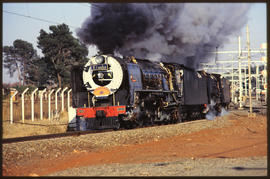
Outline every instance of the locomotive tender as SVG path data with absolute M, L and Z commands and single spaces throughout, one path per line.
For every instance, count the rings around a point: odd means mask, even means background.
M 153 62 L 149 60 L 136 59 L 133 57 L 124 57 L 122 58 L 110 55 L 95 55 L 83 66 L 74 66 L 71 72 L 72 101 L 72 105 L 76 110 L 76 130 L 103 129 L 117 129 L 121 127 L 130 128 L 146 125 L 176 123 L 193 118 L 203 117 L 209 108 L 212 99 L 214 102 L 217 113 L 220 112 L 221 107 L 227 107 L 230 102 L 230 85 L 226 79 L 217 74 L 209 74 L 202 71 L 195 71 L 177 63 Z

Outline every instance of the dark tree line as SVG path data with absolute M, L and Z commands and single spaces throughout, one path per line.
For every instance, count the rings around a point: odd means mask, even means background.
M 33 83 L 30 76 L 31 72 L 31 68 L 34 63 L 38 58 L 36 50 L 34 49 L 32 44 L 22 40 L 18 39 L 13 42 L 13 46 L 4 46 L 3 48 L 4 62 L 4 67 L 8 68 L 10 76 L 12 77 L 17 70 L 18 75 L 18 79 L 21 85 L 23 85 Z
M 47 32 L 42 29 L 40 30 L 40 34 L 37 38 L 38 42 L 38 46 L 41 50 L 43 55 L 42 57 L 38 56 L 36 51 L 31 43 L 18 39 L 14 41 L 12 46 L 3 46 L 4 67 L 6 67 L 11 77 L 12 77 L 16 71 L 18 74 L 18 79 L 21 85 L 27 85 L 44 86 L 48 85 L 57 84 L 58 87 L 69 86 L 70 78 L 70 72 L 72 65 L 77 64 L 82 64 L 86 62 L 88 53 L 87 47 L 83 44 L 79 42 L 79 40 L 72 36 L 72 32 L 68 29 L 70 28 L 65 24 L 55 26 L 55 25 L 49 27 L 50 32 Z

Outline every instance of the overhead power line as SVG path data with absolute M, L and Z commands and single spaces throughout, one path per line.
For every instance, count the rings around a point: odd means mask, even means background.
M 78 5 L 90 8 L 98 9 L 101 7 L 95 3 L 95 4 L 92 3 L 88 5 L 89 4 L 81 3 L 77 3 Z
M 11 14 L 19 16 L 28 18 L 33 19 L 44 22 L 56 24 L 63 24 L 58 22 L 57 22 L 44 19 L 36 17 L 31 16 L 18 13 L 8 11 L 4 10 L 2 11 L 9 14 Z M 67 24 L 69 27 L 74 28 L 75 29 L 80 27 L 78 27 L 72 26 Z
M 93 4 L 89 5 L 84 4 L 80 3 L 77 4 L 79 5 L 90 8 L 91 9 L 99 10 L 100 7 L 96 5 Z
M 78 3 L 78 5 L 84 6 L 90 8 L 92 7 L 89 5 L 87 5 L 83 3 Z

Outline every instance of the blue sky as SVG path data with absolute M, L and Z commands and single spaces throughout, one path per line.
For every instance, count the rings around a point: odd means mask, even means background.
M 3 26 L 2 33 L 3 46 L 9 45 L 8 46 L 12 45 L 14 40 L 21 39 L 29 42 L 33 44 L 35 49 L 37 49 L 39 54 L 41 55 L 41 51 L 37 47 L 37 37 L 39 36 L 39 32 L 42 28 L 49 33 L 49 25 L 57 25 L 53 22 L 64 23 L 70 26 L 70 30 L 72 31 L 74 36 L 76 37 L 75 29 L 81 26 L 84 21 L 90 14 L 90 3 L 3 3 Z M 267 35 L 266 26 L 266 3 L 253 3 L 248 15 L 249 19 L 248 22 L 250 33 L 251 48 L 256 49 L 260 49 L 260 44 L 266 42 L 266 33 Z M 238 50 L 238 37 L 234 36 L 230 38 L 230 42 L 224 46 L 224 48 L 219 50 Z M 14 82 L 17 80 L 16 74 L 12 79 L 8 75 L 6 68 L 2 70 L 3 83 Z M 246 27 L 242 28 L 239 33 L 240 37 L 241 35 L 242 48 L 245 48 L 246 38 Z M 52 22 L 50 23 L 46 22 L 16 15 L 7 12 L 17 13 L 26 16 L 30 16 L 36 18 L 43 19 Z M 96 54 L 96 49 L 90 46 L 89 52 L 89 56 Z M 237 23 L 236 21 L 231 23 Z M 224 58 L 227 59 L 226 55 Z

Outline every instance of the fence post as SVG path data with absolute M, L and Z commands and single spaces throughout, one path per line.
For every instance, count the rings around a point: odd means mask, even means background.
M 13 121 L 13 98 L 18 92 L 19 91 L 15 91 L 15 92 L 10 98 L 10 122 L 12 125 Z
M 24 95 L 28 90 L 30 88 L 26 88 L 23 92 L 21 97 L 22 107 L 22 120 L 24 124 Z
M 33 122 L 34 120 L 34 96 L 35 92 L 39 89 L 37 87 L 31 94 L 31 118 Z
M 58 92 L 62 89 L 60 88 L 59 87 L 55 93 L 55 109 L 57 112 L 57 96 Z
M 51 95 L 54 91 L 54 89 L 52 89 L 49 94 L 48 97 L 48 117 L 50 121 L 51 118 Z
M 40 118 L 42 121 L 43 117 L 43 94 L 46 90 L 46 87 L 42 92 L 41 90 L 40 97 Z
M 69 112 L 70 102 L 70 93 L 72 90 L 71 88 L 68 92 L 68 96 L 67 99 L 68 97 L 67 102 L 68 106 L 68 110 Z
M 62 110 L 60 111 L 64 111 L 64 92 L 69 88 L 65 87 L 61 93 L 62 103 Z

